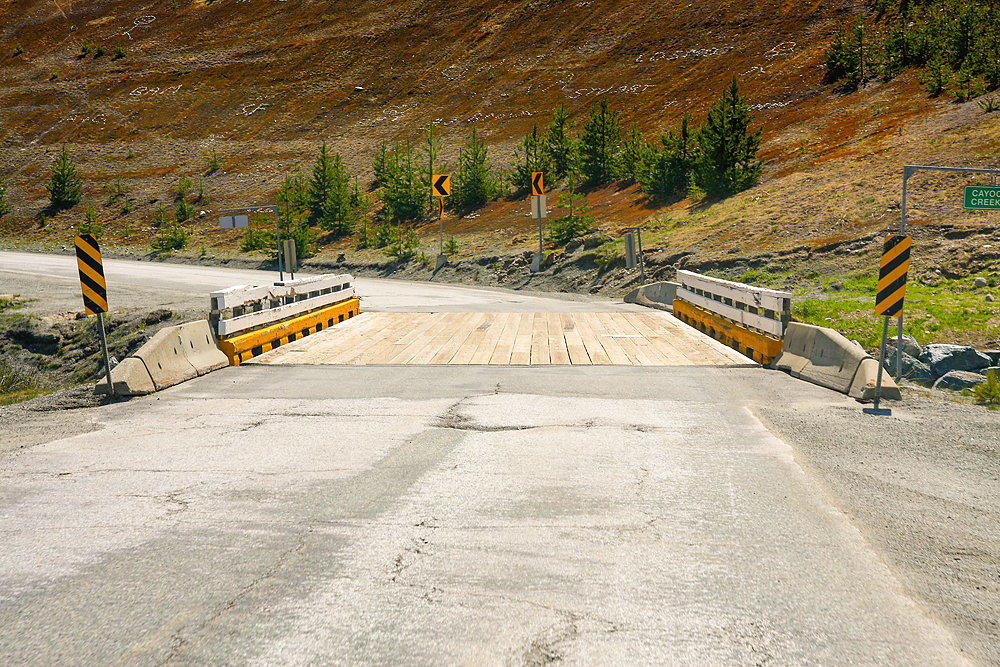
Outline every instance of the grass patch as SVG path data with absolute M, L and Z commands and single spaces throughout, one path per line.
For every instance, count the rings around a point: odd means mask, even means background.
M 981 345 L 1000 340 L 1000 305 L 984 301 L 982 293 L 971 290 L 971 279 L 943 280 L 939 285 L 930 286 L 915 282 L 908 283 L 904 304 L 904 333 L 911 335 L 921 344 L 964 342 L 968 344 Z M 823 299 L 803 299 L 793 301 L 792 315 L 805 323 L 836 329 L 850 339 L 858 340 L 866 349 L 875 350 L 881 343 L 882 318 L 874 313 L 874 303 L 877 280 L 872 274 L 859 274 L 844 278 L 841 290 Z M 890 332 L 895 335 L 896 319 L 890 321 Z

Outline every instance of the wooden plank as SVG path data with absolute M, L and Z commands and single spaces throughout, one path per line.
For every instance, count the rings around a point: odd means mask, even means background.
M 613 365 L 633 365 L 633 361 L 622 347 L 618 340 L 612 337 L 614 332 L 608 329 L 608 325 L 605 319 L 598 312 L 591 315 L 590 321 L 591 327 L 595 335 L 600 341 Z
M 494 349 L 488 361 L 489 365 L 509 365 L 512 363 L 511 358 L 514 348 L 516 336 L 522 319 L 526 319 L 527 315 L 522 313 L 511 313 L 506 320 L 502 331 Z
M 589 356 L 577 325 L 577 318 L 572 314 L 562 314 L 560 317 L 562 328 L 566 342 L 567 351 L 571 363 L 575 365 L 592 365 L 593 363 Z
M 546 317 L 546 321 L 548 333 L 547 345 L 549 354 L 550 363 L 556 365 L 569 365 L 570 361 L 563 330 L 561 319 L 558 314 L 550 313 Z
M 383 328 L 376 332 L 371 332 L 361 344 L 362 349 L 359 354 L 344 363 L 353 365 L 384 364 L 398 351 L 397 341 L 414 327 L 415 322 L 408 318 L 393 316 L 398 314 L 387 314 L 389 317 L 382 318 Z
M 365 345 L 365 338 L 369 332 L 377 330 L 384 325 L 380 322 L 380 314 L 374 313 L 363 319 L 361 315 L 347 320 L 301 341 L 295 341 L 288 349 L 308 348 L 309 355 L 297 355 L 293 361 L 297 363 L 342 363 L 337 357 L 348 353 L 355 354 L 357 350 Z M 273 354 L 278 356 L 282 347 Z M 265 355 L 262 361 L 272 355 Z
M 653 365 L 658 366 L 669 365 L 666 355 L 661 352 L 664 341 L 656 341 L 652 340 L 648 329 L 633 321 L 630 316 L 633 313 L 621 313 L 615 319 L 622 334 L 639 336 L 628 340 L 634 345 L 638 351 L 642 365 Z
M 487 318 L 492 317 L 487 313 L 480 313 L 476 314 L 468 314 L 455 325 L 452 336 L 440 347 L 438 351 L 431 359 L 429 363 L 433 365 L 448 364 L 476 332 L 479 326 L 485 322 Z M 474 344 L 472 350 L 476 349 Z
M 385 316 L 387 314 L 379 313 L 377 317 L 365 327 L 354 330 L 350 336 L 341 337 L 335 346 L 328 346 L 318 345 L 315 351 L 310 349 L 310 357 L 315 356 L 318 363 L 333 364 L 345 364 L 358 363 L 357 358 L 368 352 L 371 348 L 387 341 L 394 324 L 402 325 Z M 331 330 L 332 334 L 339 333 L 339 328 L 335 327 Z
M 465 365 L 470 364 L 480 346 L 487 337 L 490 331 L 493 327 L 497 319 L 497 315 L 490 313 L 482 314 L 483 318 L 471 332 L 448 363 L 454 365 Z
M 658 322 L 646 320 L 644 313 L 628 313 L 627 318 L 638 331 L 645 334 L 649 345 L 655 348 L 664 365 L 690 365 L 690 361 L 677 350 L 669 330 L 658 326 Z
M 612 362 L 601 340 L 591 325 L 592 314 L 588 313 L 581 313 L 576 316 L 577 329 L 592 364 L 597 365 L 611 365 Z
M 615 314 L 607 313 L 602 313 L 598 315 L 605 323 L 607 328 L 607 332 L 603 337 L 610 338 L 620 345 L 632 365 L 654 365 L 636 344 L 630 336 L 641 336 L 633 330 L 627 330 L 620 325 L 619 318 L 615 317 Z
M 550 365 L 548 345 L 548 326 L 545 314 L 535 314 L 533 321 L 531 344 L 530 365 Z
M 429 358 L 436 352 L 435 337 L 447 335 L 447 327 L 453 322 L 457 322 L 462 315 L 461 313 L 447 313 L 445 314 L 433 314 L 429 316 L 430 326 L 421 330 L 417 336 L 411 338 L 387 363 L 392 364 L 403 364 L 420 363 L 413 360 L 420 354 Z M 438 341 L 437 345 L 442 344 Z
M 531 344 L 535 315 L 527 312 L 520 320 L 510 360 L 510 365 L 529 365 L 531 362 Z
M 510 313 L 498 313 L 493 318 L 488 329 L 476 348 L 473 353 L 468 363 L 476 365 L 484 365 L 489 364 L 496 348 L 502 337 L 507 324 L 514 314 Z
M 675 321 L 677 328 L 673 338 L 675 347 L 681 355 L 685 357 L 690 365 L 718 365 L 723 360 L 714 349 L 700 340 L 703 334 L 692 328 L 670 315 L 664 314 L 660 316 L 666 321 L 670 321 L 672 326 Z

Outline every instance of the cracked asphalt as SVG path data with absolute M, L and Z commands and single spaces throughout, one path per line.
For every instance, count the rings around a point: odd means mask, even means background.
M 0 664 L 9 665 L 921 665 L 997 665 L 999 441 L 996 413 L 908 394 L 889 419 L 865 417 L 855 401 L 771 370 L 698 367 L 412 367 L 244 366 L 226 369 L 147 397 L 57 414 L 20 409 L 0 462 Z M 439 289 L 456 308 L 476 293 L 426 285 L 414 302 Z

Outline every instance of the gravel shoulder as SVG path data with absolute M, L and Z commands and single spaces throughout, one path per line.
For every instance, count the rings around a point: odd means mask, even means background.
M 954 632 L 959 646 L 975 664 L 1000 666 L 1000 414 L 923 388 L 906 387 L 902 403 L 890 403 L 893 416 L 877 418 L 862 413 L 861 408 L 792 402 L 753 406 L 753 410 L 763 424 L 794 449 L 797 462 L 827 491 L 833 504 L 843 511 L 882 557 L 913 598 L 924 602 L 927 612 L 935 616 Z

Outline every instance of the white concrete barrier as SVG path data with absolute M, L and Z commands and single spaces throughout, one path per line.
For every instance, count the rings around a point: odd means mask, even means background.
M 183 324 L 178 327 L 178 334 L 187 360 L 194 368 L 197 374 L 201 376 L 229 365 L 229 361 L 226 355 L 220 350 L 207 320 L 199 320 L 194 322 Z
M 634 303 L 663 310 L 672 311 L 672 305 L 680 285 L 675 282 L 658 282 L 640 286 L 625 296 L 624 301 L 628 303 Z
M 869 400 L 874 398 L 875 378 L 873 371 L 877 372 L 878 362 L 840 333 L 832 329 L 799 323 L 789 323 L 785 333 L 781 354 L 772 362 L 771 367 L 788 372 L 794 377 L 847 394 L 859 400 Z M 901 399 L 899 389 L 885 372 L 882 379 L 882 398 Z

